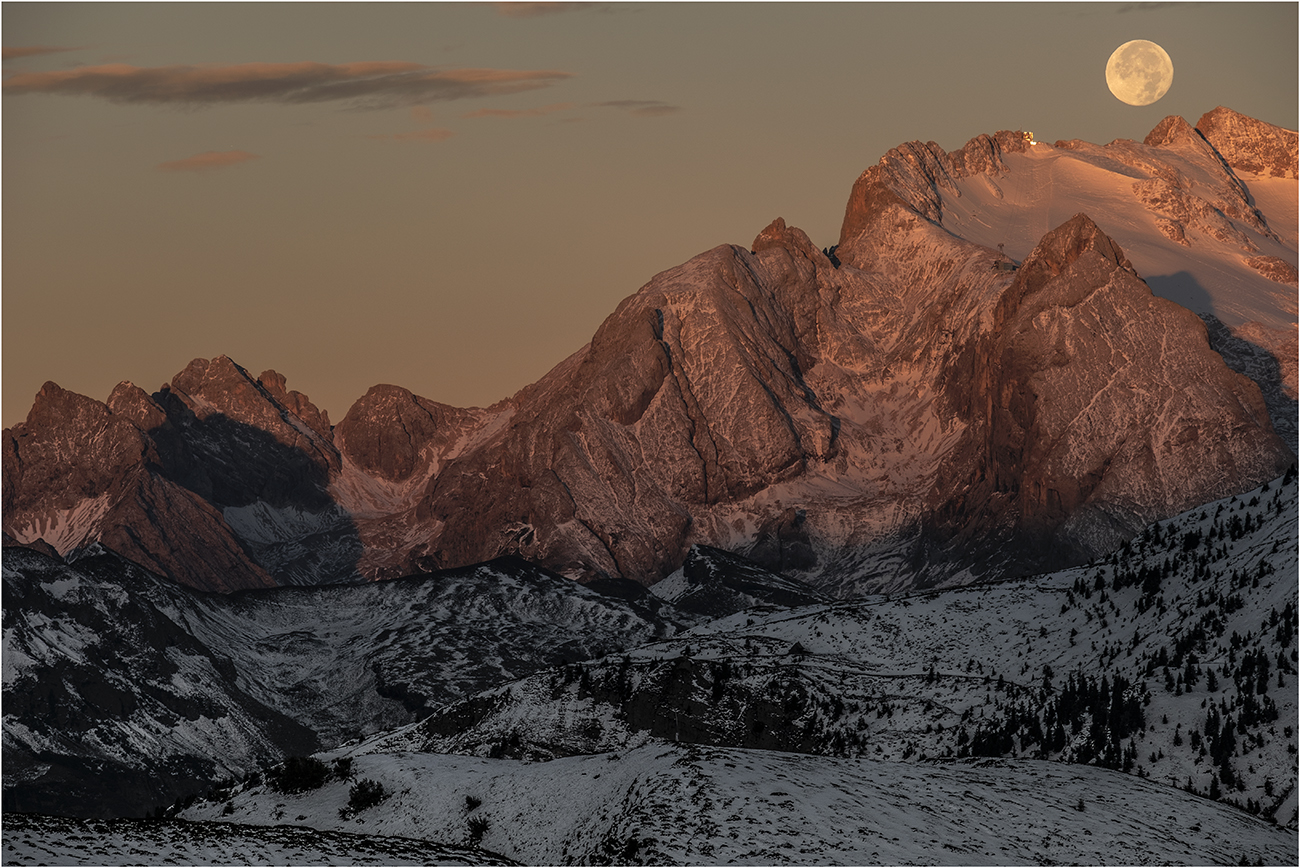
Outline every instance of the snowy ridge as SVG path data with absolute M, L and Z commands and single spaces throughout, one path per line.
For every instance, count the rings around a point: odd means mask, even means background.
M 4 780 L 6 809 L 72 812 L 133 811 L 138 813 L 201 782 L 245 771 L 279 756 L 284 748 L 311 749 L 320 745 L 307 729 L 244 694 L 230 679 L 229 659 L 196 642 L 163 612 L 187 592 L 109 555 L 83 558 L 69 565 L 37 553 L 9 548 L 4 555 Z
M 263 785 L 235 788 L 224 802 L 200 802 L 182 814 L 188 819 L 274 825 L 278 814 L 316 827 L 449 841 L 465 840 L 471 820 L 487 823 L 482 846 L 527 864 L 993 864 L 1214 864 L 1247 859 L 1287 865 L 1296 855 L 1294 835 L 1210 801 L 1103 769 L 1043 762 L 995 760 L 901 763 L 655 743 L 617 754 L 606 753 L 533 763 L 425 754 L 359 755 L 352 761 L 355 777 L 380 781 L 393 794 L 380 806 L 344 820 L 338 812 L 349 800 L 346 780 L 303 795 L 278 795 Z
M 789 607 L 825 601 L 829 598 L 807 585 L 761 568 L 752 562 L 720 550 L 702 546 L 691 548 L 683 567 L 652 587 L 649 593 L 670 603 L 679 610 L 715 617 L 765 604 Z
M 1270 255 L 1295 264 L 1297 252 L 1272 231 L 1273 220 L 1249 219 L 1244 197 L 1235 219 L 1224 214 L 1232 188 L 1226 175 L 1211 176 L 1208 154 L 1183 147 L 1150 148 L 1134 143 L 1117 143 L 1104 147 L 1081 145 L 1067 149 L 1040 143 L 1022 154 L 1004 154 L 1008 172 L 995 180 L 983 175 L 957 181 L 954 192 L 941 191 L 944 227 L 963 238 L 994 249 L 1001 242 L 1010 258 L 1021 261 L 1045 233 L 1078 212 L 1088 213 L 1122 248 L 1155 293 L 1199 312 L 1212 313 L 1232 327 L 1254 320 L 1276 328 L 1294 325 L 1294 293 L 1251 268 L 1246 261 L 1253 255 Z M 1183 244 L 1169 237 L 1170 214 L 1181 216 Z M 1158 167 L 1138 162 L 1147 149 L 1161 161 Z M 1272 189 L 1288 183 L 1294 200 L 1297 182 L 1269 178 Z M 1276 207 L 1276 190 L 1255 201 Z M 1290 215 L 1285 209 L 1275 219 L 1284 228 Z M 1175 174 L 1172 185 L 1154 172 Z

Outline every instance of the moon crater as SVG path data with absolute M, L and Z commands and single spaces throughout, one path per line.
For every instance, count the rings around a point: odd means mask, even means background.
M 1108 87 L 1115 97 L 1129 105 L 1140 106 L 1150 105 L 1162 98 L 1169 89 L 1173 79 L 1173 65 L 1170 57 L 1160 45 L 1147 40 L 1132 40 L 1118 47 L 1111 55 L 1106 66 L 1106 79 Z

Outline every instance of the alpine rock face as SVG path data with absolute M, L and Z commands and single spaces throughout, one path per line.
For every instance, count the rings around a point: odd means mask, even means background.
M 104 404 L 46 384 L 27 420 L 4 434 L 4 531 L 11 542 L 70 554 L 94 542 L 184 584 L 215 590 L 395 577 L 516 555 L 578 580 L 620 577 L 650 586 L 684 565 L 692 545 L 725 549 L 837 595 L 952 583 L 1081 563 L 1112 550 L 1149 522 L 1280 475 L 1295 451 L 1295 134 L 1218 108 L 1194 128 L 1177 116 L 1162 121 L 1143 142 L 1038 144 L 1019 132 L 980 136 L 953 153 L 916 141 L 893 149 L 853 185 L 838 245 L 820 251 L 802 231 L 776 219 L 749 246 L 721 245 L 659 275 L 619 305 L 588 344 L 533 385 L 487 409 L 450 408 L 395 386 L 375 386 L 336 425 L 273 370 L 255 378 L 229 359 L 196 360 L 153 396 L 123 383 Z

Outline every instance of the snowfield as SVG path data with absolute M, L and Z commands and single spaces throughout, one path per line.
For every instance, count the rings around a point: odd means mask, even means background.
M 1153 292 L 1200 313 L 1213 314 L 1232 327 L 1254 320 L 1273 328 L 1295 329 L 1294 289 L 1270 280 L 1246 264 L 1250 256 L 1265 255 L 1296 262 L 1296 180 L 1242 176 L 1250 200 L 1266 219 L 1267 230 L 1240 217 L 1229 221 L 1235 192 L 1225 173 L 1205 157 L 1204 146 L 1190 140 L 1167 143 L 1156 152 L 1140 144 L 1121 140 L 1102 147 L 1078 142 L 1063 149 L 1042 143 L 1024 152 L 1002 154 L 1006 172 L 973 175 L 941 191 L 944 227 L 962 238 L 992 248 L 1004 243 L 1006 254 L 1018 262 L 1033 249 L 1044 234 L 1077 213 L 1089 213 L 1109 236 L 1116 239 Z M 1185 228 L 1184 244 L 1173 240 L 1160 228 L 1176 216 Z
M 528 864 L 947 864 L 952 865 L 1069 864 L 1237 864 L 1243 857 L 1273 865 L 1295 862 L 1295 835 L 1235 810 L 1156 783 L 1102 769 L 1039 761 L 979 760 L 901 763 L 659 743 L 616 754 L 578 756 L 537 763 L 425 754 L 358 755 L 353 762 L 356 776 L 380 781 L 394 795 L 376 807 L 345 820 L 338 813 L 348 802 L 348 782 L 338 780 L 312 793 L 289 797 L 260 786 L 233 795 L 228 803 L 200 803 L 182 814 L 187 819 L 272 825 L 282 820 L 320 828 L 463 842 L 474 817 L 488 820 L 481 846 Z

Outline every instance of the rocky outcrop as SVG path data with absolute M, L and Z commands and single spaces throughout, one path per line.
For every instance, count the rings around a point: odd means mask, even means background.
M 1195 127 L 1233 169 L 1267 177 L 1296 179 L 1298 175 L 1297 167 L 1300 150 L 1297 132 L 1266 123 L 1221 106 L 1202 116 Z
M 982 134 L 971 140 L 962 148 L 947 155 L 957 177 L 968 177 L 980 174 L 1004 174 L 1008 169 L 1002 158 L 1003 153 L 1022 153 L 1029 148 L 1029 140 L 1022 131 L 1000 131 L 992 136 Z
M 947 154 L 935 143 L 909 142 L 892 149 L 874 166 L 865 171 L 859 178 L 850 197 L 841 231 L 840 242 L 860 235 L 868 215 L 881 211 L 894 200 L 928 220 L 938 223 L 942 220 L 942 193 L 958 198 L 962 195 L 956 182 L 960 179 L 980 175 L 996 175 L 1008 171 L 1002 158 L 1004 154 L 1023 152 L 1030 146 L 1025 134 L 1019 131 L 1000 131 L 992 136 L 984 134 L 970 140 L 960 149 Z
M 1251 203 L 1248 190 L 1222 156 L 1202 134 L 1179 116 L 1169 116 L 1162 120 L 1144 139 L 1144 145 L 1177 154 L 1191 163 L 1167 163 L 1146 155 L 1114 149 L 1126 163 L 1142 170 L 1152 177 L 1133 183 L 1134 193 L 1154 212 L 1161 215 L 1178 228 L 1195 228 L 1220 241 L 1232 244 L 1248 252 L 1255 252 L 1258 248 L 1245 231 L 1233 223 L 1271 238 L 1276 238 L 1263 217 Z
M 1274 256 L 1255 256 L 1247 259 L 1246 263 L 1253 269 L 1270 280 L 1285 285 L 1296 287 L 1299 278 L 1296 265 Z

